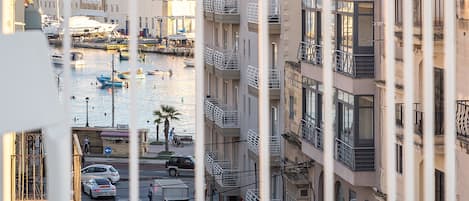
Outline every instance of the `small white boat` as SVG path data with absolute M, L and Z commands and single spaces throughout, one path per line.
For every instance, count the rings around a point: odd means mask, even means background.
M 70 62 L 71 67 L 74 68 L 80 68 L 85 66 L 85 62 L 84 58 L 83 53 L 79 52 L 70 52 L 71 57 Z M 59 66 L 63 66 L 64 65 L 64 61 L 63 54 L 56 54 L 58 53 L 51 55 L 52 63 L 55 65 Z
M 184 61 L 185 67 L 194 67 L 194 62 L 192 60 L 186 59 Z
M 167 71 L 165 71 L 158 69 L 153 70 L 147 71 L 147 74 L 150 75 L 172 75 L 172 71 L 171 70 Z

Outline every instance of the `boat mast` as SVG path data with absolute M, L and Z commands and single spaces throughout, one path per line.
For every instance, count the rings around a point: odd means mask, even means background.
M 114 70 L 115 72 L 114 67 L 114 54 L 112 54 L 112 60 L 111 65 L 112 69 L 111 76 L 111 85 L 112 91 L 111 89 L 112 97 L 112 128 L 114 128 L 114 114 L 115 110 L 114 103 Z
M 60 23 L 60 14 L 59 9 L 60 3 L 59 5 L 59 0 L 56 0 L 56 10 L 57 14 L 56 12 L 57 20 L 57 22 Z

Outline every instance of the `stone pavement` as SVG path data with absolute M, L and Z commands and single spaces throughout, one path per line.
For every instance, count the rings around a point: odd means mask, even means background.
M 139 159 L 139 164 L 165 164 L 166 160 L 153 159 L 158 156 L 158 153 L 165 150 L 165 145 L 149 145 L 149 150 L 144 156 Z M 98 155 L 85 155 L 85 162 L 98 163 L 98 162 L 117 163 L 128 163 L 129 158 L 123 157 L 109 157 Z M 169 150 L 174 152 L 173 156 L 174 155 L 188 156 L 189 155 L 194 156 L 194 144 L 186 144 L 183 146 L 177 147 L 170 144 L 169 146 Z

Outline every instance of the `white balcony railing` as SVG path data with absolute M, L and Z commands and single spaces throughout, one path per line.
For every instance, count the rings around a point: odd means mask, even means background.
M 259 136 L 257 132 L 251 129 L 249 131 L 248 129 L 248 134 L 247 139 L 248 149 L 253 152 L 257 154 L 259 154 Z M 269 149 L 271 156 L 280 156 L 280 137 L 278 136 L 271 136 L 269 137 L 270 147 L 269 145 L 270 151 Z
M 259 193 L 258 189 L 248 189 L 246 193 L 246 201 L 258 201 L 260 200 Z M 280 201 L 280 199 L 274 199 L 272 198 L 269 200 L 274 201 Z
M 238 54 L 236 51 L 232 50 L 226 50 L 220 51 L 216 50 L 218 51 L 214 51 L 214 59 L 213 63 L 214 63 L 216 68 L 220 70 L 239 70 L 239 61 Z
M 228 161 L 218 161 L 220 162 L 215 162 L 213 165 L 213 170 L 215 179 L 220 186 L 225 187 L 238 187 L 240 183 L 240 179 L 239 174 L 240 174 L 239 170 L 231 168 L 231 163 Z
M 253 66 L 249 65 L 247 69 L 248 83 L 250 86 L 258 89 L 259 87 L 259 73 L 258 68 Z M 278 69 L 269 69 L 269 88 L 274 89 L 280 89 L 280 77 Z
M 214 65 L 213 54 L 214 54 L 214 50 L 206 45 L 204 51 L 204 60 L 206 64 L 210 65 Z
M 221 128 L 239 128 L 239 122 L 238 111 L 233 109 L 229 109 L 229 107 L 225 105 L 219 104 L 217 100 L 213 98 L 207 98 L 205 99 L 204 110 L 205 114 L 208 119 L 215 122 L 215 124 Z
M 205 166 L 206 170 L 209 174 L 213 175 L 213 165 L 215 162 L 217 158 L 215 157 L 217 157 L 215 152 L 206 152 L 205 157 Z
M 204 11 L 207 12 L 212 12 L 214 11 L 213 6 L 213 0 L 203 0 Z
M 239 128 L 239 122 L 238 115 L 238 111 L 234 110 L 226 110 L 225 108 L 218 106 L 217 105 L 214 109 L 214 118 L 215 124 L 219 126 L 221 128 Z
M 220 14 L 230 14 L 234 15 L 239 14 L 238 5 L 238 1 L 236 0 L 214 0 L 215 13 Z
M 278 1 L 279 0 L 269 0 L 270 4 L 269 7 L 270 7 L 268 15 L 268 22 L 271 23 L 280 23 L 280 5 Z M 258 5 L 257 1 L 252 1 L 248 3 L 248 22 L 253 23 L 258 23 Z

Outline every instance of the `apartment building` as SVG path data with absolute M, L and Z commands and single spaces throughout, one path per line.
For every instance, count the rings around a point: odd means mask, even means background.
M 204 52 L 205 68 L 205 88 L 206 98 L 205 102 L 206 132 L 206 177 L 209 200 L 258 200 L 259 145 L 258 120 L 259 68 L 269 68 L 270 110 L 270 144 L 272 195 L 272 200 L 282 200 L 281 161 L 280 131 L 282 127 L 281 123 L 281 83 L 282 71 L 279 47 L 281 22 L 280 7 L 280 1 L 272 0 L 269 12 L 269 56 L 269 66 L 258 67 L 258 1 L 217 0 L 204 0 L 204 6 L 205 48 Z
M 465 189 L 468 184 L 466 179 L 468 175 L 466 170 L 469 160 L 467 145 L 469 112 L 469 105 L 467 101 L 469 94 L 469 90 L 465 81 L 469 71 L 465 65 L 468 61 L 467 54 L 468 39 L 466 35 L 469 26 L 469 1 L 465 0 L 457 1 L 456 46 L 456 108 L 456 117 L 444 117 L 444 75 L 445 71 L 444 58 L 444 10 L 444 0 L 431 0 L 434 6 L 433 13 L 433 19 L 434 33 L 433 37 L 434 53 L 434 78 L 434 125 L 435 131 L 434 136 L 435 140 L 434 144 L 435 150 L 434 156 L 435 168 L 434 172 L 435 178 L 435 201 L 445 200 L 445 150 L 444 135 L 457 135 L 456 152 L 456 200 L 469 200 L 469 195 Z M 397 200 L 404 200 L 404 161 L 405 155 L 403 141 L 403 121 L 412 121 L 414 126 L 414 162 L 415 200 L 424 201 L 423 154 L 423 131 L 426 127 L 423 122 L 424 118 L 423 101 L 423 72 L 422 25 L 422 1 L 414 0 L 414 39 L 414 63 L 414 77 L 414 90 L 413 119 L 408 120 L 404 119 L 404 82 L 402 22 L 402 13 L 403 1 L 395 0 L 396 4 L 396 83 L 396 122 L 397 126 L 396 141 L 397 167 L 383 167 L 383 172 L 390 171 L 396 171 L 397 177 Z M 455 119 L 457 133 L 447 133 L 444 129 L 444 118 L 451 118 Z M 385 75 L 381 72 L 377 77 L 378 96 L 383 98 L 386 91 L 384 87 Z M 382 106 L 378 112 L 379 117 L 376 123 L 380 126 L 384 125 L 384 116 L 386 101 L 382 98 L 377 100 Z M 384 183 L 385 177 L 379 179 Z M 384 161 L 384 152 L 381 157 Z
M 176 34 L 179 32 L 184 32 L 191 33 L 195 31 L 195 8 L 196 0 L 141 0 L 138 4 L 138 28 L 142 35 L 150 37 L 165 37 Z M 128 0 L 108 0 L 106 3 L 106 14 L 105 21 L 119 25 L 118 28 L 124 34 L 128 28 Z
M 286 190 L 286 200 L 324 200 L 323 191 L 324 187 L 323 174 L 324 161 L 323 156 L 323 115 L 327 112 L 332 112 L 334 117 L 334 193 L 337 200 L 375 200 L 376 193 L 372 188 L 379 185 L 378 174 L 379 167 L 377 150 L 379 139 L 374 112 L 379 108 L 376 96 L 375 74 L 379 72 L 380 60 L 375 56 L 381 54 L 375 39 L 379 36 L 379 27 L 374 26 L 374 22 L 379 20 L 379 9 L 381 5 L 379 1 L 355 1 L 335 0 L 332 5 L 334 18 L 332 24 L 322 25 L 321 19 L 322 9 L 321 1 L 303 1 L 297 4 L 289 5 L 290 13 L 298 13 L 295 19 L 302 19 L 289 23 L 288 37 L 297 33 L 295 38 L 290 38 L 287 43 L 297 45 L 298 57 L 285 65 L 285 129 L 284 139 L 285 147 L 284 158 L 286 162 L 284 174 Z M 323 99 L 322 28 L 333 25 L 333 65 L 334 109 L 330 111 L 324 111 Z

